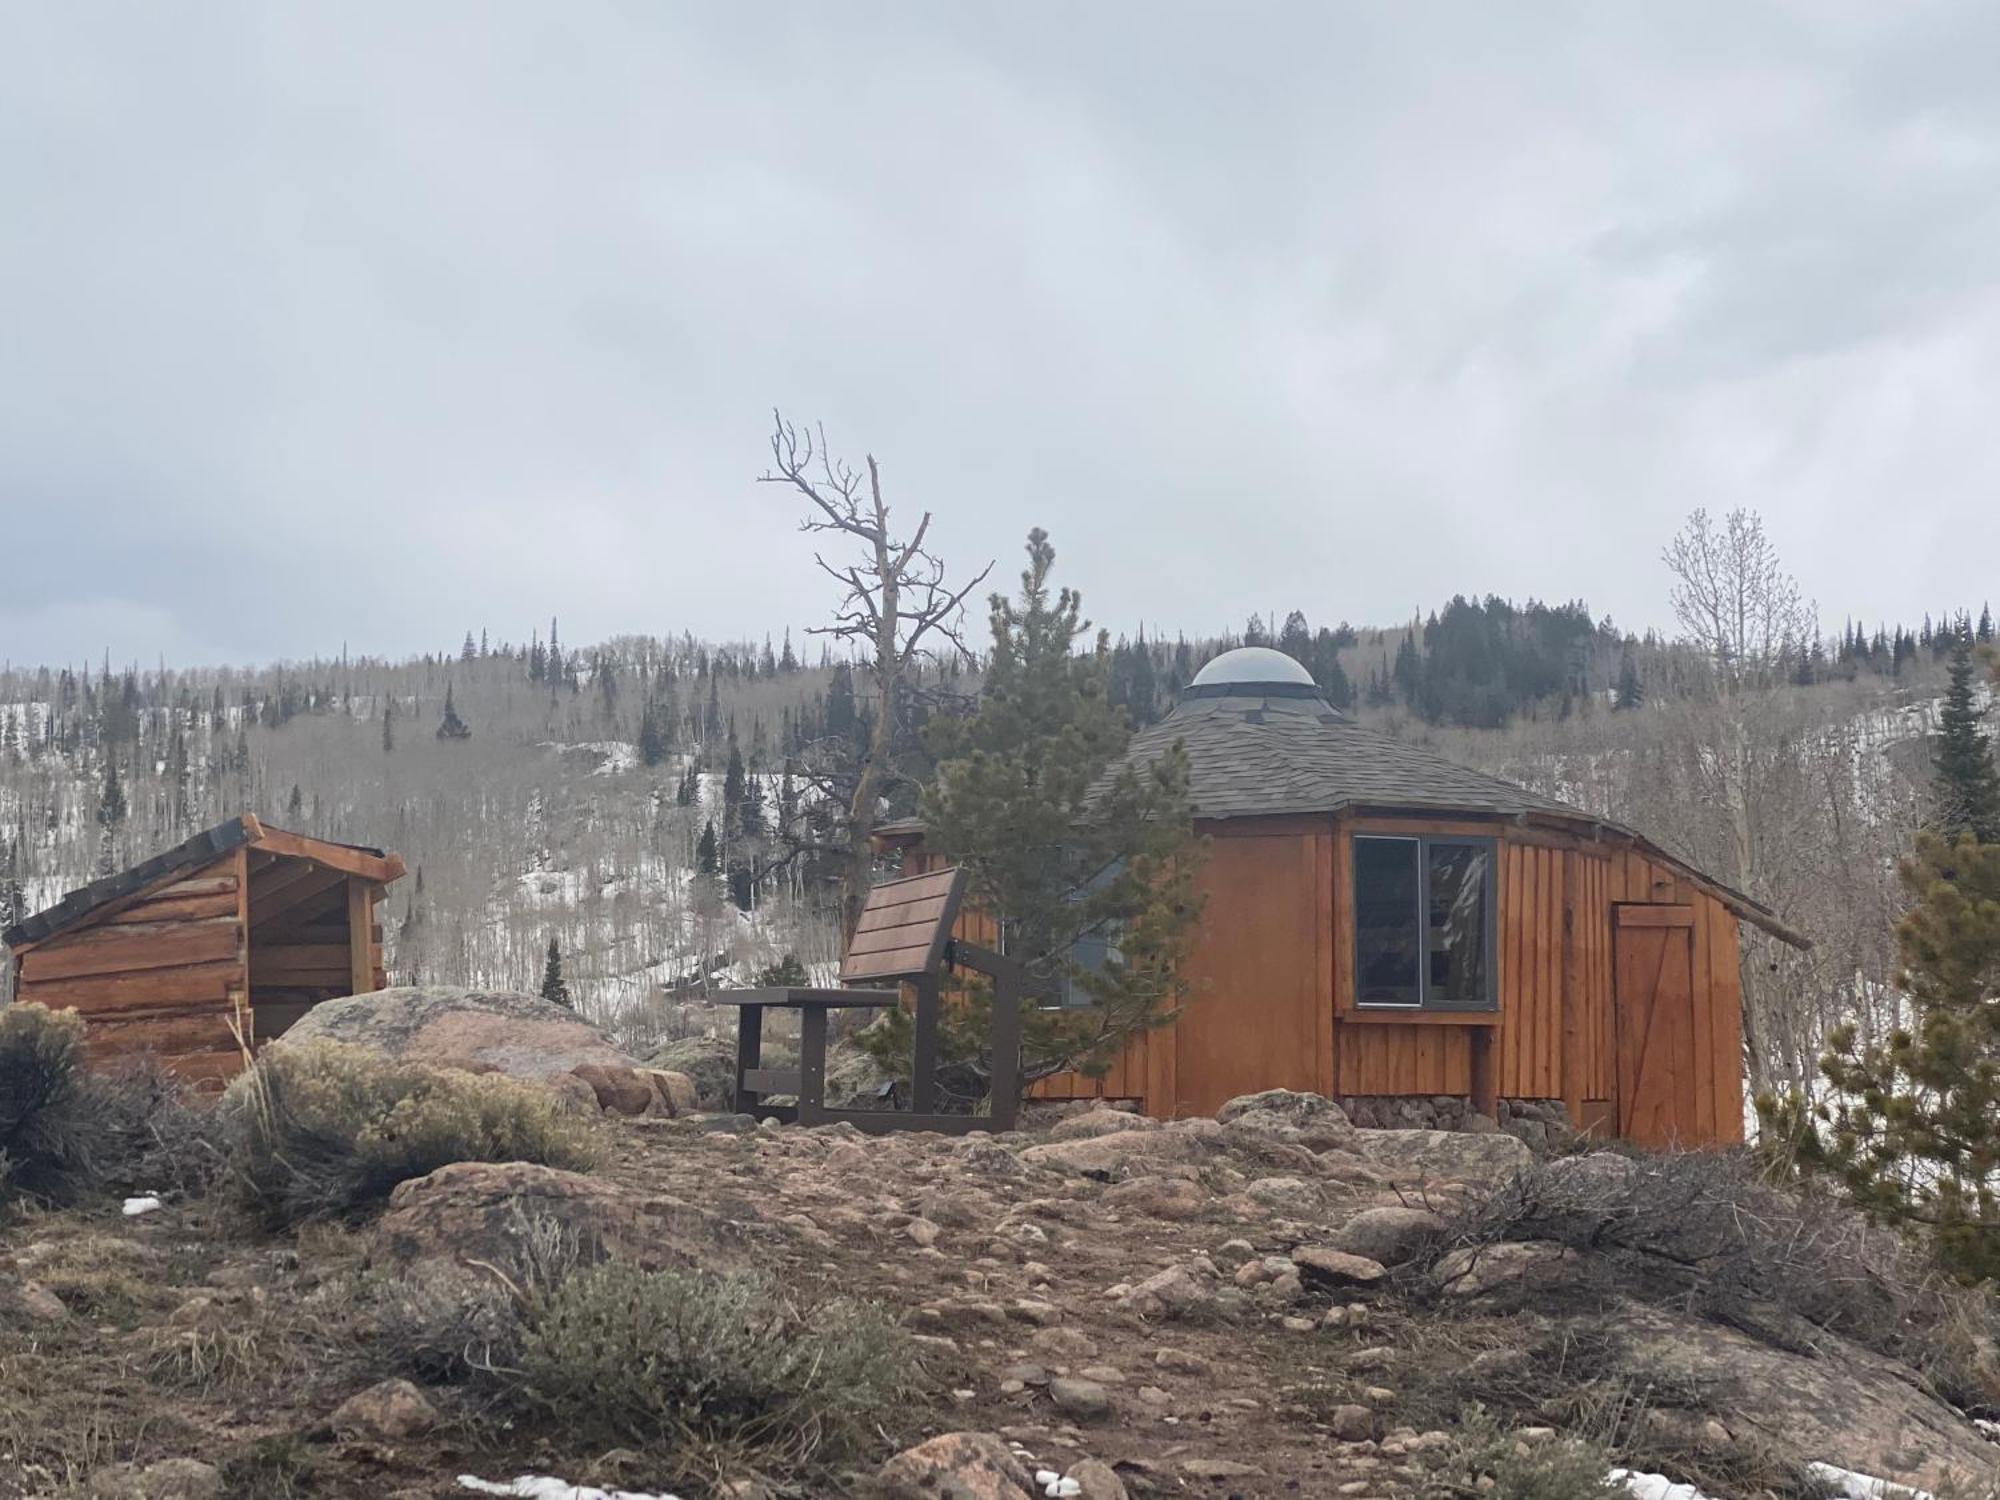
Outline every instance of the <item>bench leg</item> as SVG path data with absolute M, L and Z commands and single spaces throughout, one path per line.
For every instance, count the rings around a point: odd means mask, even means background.
M 733 1101 L 734 1113 L 753 1114 L 757 1106 L 757 1096 L 746 1088 L 745 1080 L 749 1072 L 760 1066 L 763 1019 L 763 1009 L 759 1006 L 741 1006 L 738 1012 L 737 1071 Z
M 801 1011 L 800 1082 L 798 1098 L 798 1124 L 807 1126 L 825 1123 L 827 1118 L 825 1100 L 828 1025 L 827 1014 L 824 1008 L 810 1007 Z
M 913 1031 L 912 1112 L 919 1114 L 930 1114 L 936 1112 L 936 1079 L 939 1015 L 941 997 L 938 979 L 933 975 L 917 980 L 915 986 L 916 998 Z
M 990 1122 L 994 1131 L 1010 1131 L 1016 1126 L 1020 1093 L 1020 999 L 1018 986 L 1011 976 L 1000 976 L 994 980 L 992 1004 L 992 1042 Z

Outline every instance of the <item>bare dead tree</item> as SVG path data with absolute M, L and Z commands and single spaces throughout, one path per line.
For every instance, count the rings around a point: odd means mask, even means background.
M 1674 581 L 1669 598 L 1684 635 L 1709 658 L 1725 691 L 1767 682 L 1809 652 L 1818 631 L 1813 609 L 1780 560 L 1758 514 L 1740 507 L 1727 513 L 1719 529 L 1705 509 L 1696 508 L 1662 555 Z
M 945 562 L 926 545 L 933 515 L 926 510 L 905 537 L 894 534 L 875 456 L 867 454 L 863 471 L 831 456 L 822 427 L 801 430 L 775 410 L 771 447 L 773 466 L 759 481 L 788 486 L 808 502 L 801 531 L 834 534 L 850 548 L 849 556 L 832 562 L 816 551 L 814 561 L 844 590 L 832 623 L 813 630 L 863 647 L 876 713 L 847 806 L 842 882 L 842 939 L 852 936 L 868 891 L 873 857 L 871 840 L 884 790 L 893 774 L 893 757 L 899 724 L 922 665 L 949 653 L 970 659 L 960 632 L 964 601 L 990 574 L 992 561 L 959 587 L 949 583 Z

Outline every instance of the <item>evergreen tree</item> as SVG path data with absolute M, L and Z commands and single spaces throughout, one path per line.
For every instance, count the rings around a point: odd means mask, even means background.
M 660 725 L 657 707 L 650 700 L 643 709 L 638 744 L 641 762 L 648 767 L 658 766 L 667 755 L 666 741 Z
M 758 986 L 768 988 L 803 988 L 810 985 L 810 975 L 795 952 L 787 951 L 781 960 L 764 968 L 758 975 Z
M 1983 843 L 2000 844 L 2000 770 L 1996 769 L 1994 748 L 1983 729 L 1984 710 L 1975 702 L 1973 681 L 1974 663 L 1970 638 L 1961 634 L 1952 652 L 1939 738 L 1933 755 L 1934 826 L 1947 840 L 1966 833 Z
M 394 733 L 393 726 L 395 714 L 395 700 L 393 694 L 385 695 L 382 723 L 382 748 L 385 754 L 394 751 Z
M 437 739 L 458 741 L 469 740 L 472 732 L 459 716 L 455 708 L 452 686 L 448 683 L 442 719 L 436 732 Z
M 729 741 L 724 782 L 724 807 L 726 815 L 733 823 L 746 797 L 747 775 L 744 759 L 732 736 Z
M 461 649 L 460 658 L 462 662 L 469 663 L 476 659 L 478 651 L 474 636 L 468 629 Z
M 721 868 L 719 846 L 714 821 L 706 820 L 698 842 L 696 866 L 699 875 L 714 876 L 720 873 Z
M 557 939 L 551 935 L 546 952 L 545 965 L 539 991 L 541 998 L 568 1009 L 575 1009 L 563 971 L 562 961 Z
M 1882 1045 L 1862 1048 L 1852 1024 L 1836 1030 L 1821 1069 L 1836 1091 L 1834 1099 L 1809 1111 L 1799 1099 L 1758 1104 L 1777 1137 L 1793 1142 L 1803 1166 L 1832 1173 L 1842 1180 L 1858 1205 L 1879 1220 L 1926 1233 L 1945 1266 L 1970 1280 L 1989 1281 L 2000 1275 L 2000 845 L 1924 832 L 1899 871 L 1913 904 L 1898 926 L 1899 982 L 1915 1012 L 1915 1028 L 1895 1030 Z
M 1644 702 L 1644 691 L 1632 653 L 1628 649 L 1623 657 L 1613 703 L 1614 710 L 1624 711 L 1639 708 Z
M 114 834 L 126 821 L 129 811 L 128 803 L 115 756 L 107 753 L 97 813 L 97 822 L 107 833 Z
M 991 598 L 992 650 L 977 711 L 970 718 L 936 720 L 927 736 L 940 764 L 922 802 L 931 847 L 970 870 L 972 901 L 1002 918 L 1005 951 L 1025 964 L 1036 987 L 1063 1004 L 1028 1006 L 1023 1015 L 1022 1082 L 1073 1069 L 1099 1075 L 1116 1059 L 1129 1035 L 1172 1019 L 1186 991 L 1183 968 L 1200 903 L 1193 884 L 1199 847 L 1192 830 L 1185 754 L 1177 747 L 1148 768 L 1123 767 L 1107 776 L 1131 737 L 1125 714 L 1107 699 L 1109 645 L 1102 631 L 1082 653 L 1074 648 L 1088 630 L 1076 592 L 1050 589 L 1054 552 L 1044 531 L 1030 532 L 1019 601 Z M 984 1084 L 988 1009 L 976 1000 L 947 1014 L 940 1043 L 972 1098 Z M 891 1012 L 879 1055 L 896 1056 L 905 1039 L 900 1012 Z

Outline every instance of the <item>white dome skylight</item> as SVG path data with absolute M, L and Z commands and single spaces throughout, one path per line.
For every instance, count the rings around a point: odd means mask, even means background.
M 1313 679 L 1306 669 L 1289 655 L 1269 647 L 1249 646 L 1228 651 L 1214 658 L 1201 668 L 1191 682 L 1190 687 L 1259 686 L 1315 687 Z

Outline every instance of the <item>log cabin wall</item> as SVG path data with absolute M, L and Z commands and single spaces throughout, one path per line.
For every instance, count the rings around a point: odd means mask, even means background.
M 1038 1082 L 1029 1095 L 1043 1100 L 1122 1099 L 1160 1117 L 1209 1114 L 1234 1095 L 1277 1086 L 1343 1096 L 1465 1096 L 1472 1092 L 1472 1039 L 1478 1023 L 1489 1027 L 1497 1093 L 1505 1099 L 1561 1100 L 1577 1126 L 1658 1146 L 1730 1143 L 1743 1139 L 1740 982 L 1737 918 L 1717 897 L 1636 849 L 1487 820 L 1326 816 L 1236 820 L 1197 825 L 1210 841 L 1202 882 L 1207 904 L 1191 967 L 1194 994 L 1177 1023 L 1134 1039 L 1103 1079 L 1066 1074 Z M 1403 1022 L 1355 1012 L 1350 912 L 1354 832 L 1457 833 L 1496 838 L 1497 1013 Z M 1686 924 L 1692 959 L 1688 988 L 1670 1016 L 1645 1012 L 1642 995 L 1621 1007 L 1617 981 L 1617 912 L 1624 906 L 1680 908 L 1659 918 Z M 1643 1069 L 1654 1074 L 1645 1111 L 1620 1113 L 1621 1067 L 1627 1094 Z M 999 936 L 990 918 L 968 907 L 957 934 L 992 947 Z M 943 862 L 914 841 L 903 849 L 906 872 L 935 868 Z
M 281 1034 L 313 1003 L 386 986 L 381 930 L 373 915 L 384 883 L 402 874 L 402 861 L 392 854 L 268 829 L 246 814 L 130 870 L 103 878 L 8 931 L 18 965 L 16 999 L 79 1012 L 86 1022 L 85 1055 L 95 1065 L 151 1053 L 183 1079 L 210 1084 L 234 1075 L 255 1047 Z
M 88 925 L 57 934 L 20 955 L 16 1000 L 78 1011 L 87 1022 L 86 1056 L 94 1062 L 111 1062 L 149 1052 L 164 1058 L 178 1075 L 196 1081 L 224 1080 L 242 1067 L 238 1030 L 248 1028 L 243 853 L 239 851 L 119 905 Z

